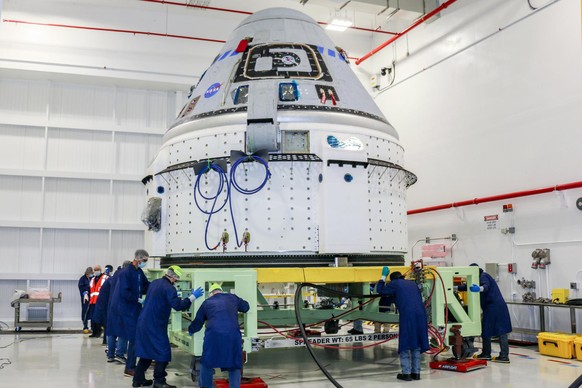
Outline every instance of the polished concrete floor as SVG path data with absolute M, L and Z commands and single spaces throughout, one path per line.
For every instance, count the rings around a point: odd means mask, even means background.
M 431 370 L 427 367 L 431 357 L 423 354 L 421 381 L 401 382 L 395 378 L 400 369 L 395 344 L 384 345 L 372 348 L 348 351 L 331 349 L 317 349 L 317 353 L 330 372 L 343 387 L 383 387 L 387 385 L 398 387 L 417 387 L 421 385 L 435 387 L 485 387 L 489 388 L 506 387 L 568 387 L 582 372 L 582 361 L 553 358 L 540 355 L 535 347 L 512 347 L 510 351 L 511 365 L 491 363 L 486 368 L 467 373 Z M 0 387 L 30 387 L 37 386 L 45 388 L 60 387 L 131 387 L 131 378 L 123 376 L 123 365 L 116 363 L 107 363 L 101 339 L 94 339 L 82 334 L 56 333 L 13 333 L 3 332 L 0 336 Z M 261 376 L 270 387 L 329 387 L 333 386 L 316 366 L 305 348 L 269 349 L 250 354 L 249 360 L 243 373 L 247 376 Z M 168 369 L 168 382 L 181 387 L 195 387 L 189 375 L 190 355 L 174 347 L 173 360 Z

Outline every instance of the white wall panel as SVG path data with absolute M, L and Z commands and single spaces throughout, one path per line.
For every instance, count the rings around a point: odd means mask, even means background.
M 0 220 L 12 220 L 23 221 L 32 220 L 37 221 L 41 220 L 43 195 L 42 190 L 42 178 L 33 177 L 5 176 L 0 175 Z
M 128 224 L 141 222 L 141 213 L 146 204 L 145 197 L 145 186 L 139 181 L 137 182 L 114 182 L 113 187 L 113 209 L 112 222 L 117 223 L 124 223 Z
M 13 228 L 6 228 L 2 227 L 0 230 L 0 260 L 1 272 L 6 273 L 37 273 L 41 271 L 40 250 L 40 231 L 37 229 Z M 6 300 L 1 298 L 0 300 Z
M 24 117 L 42 119 L 46 118 L 46 109 L 48 90 L 48 83 L 44 81 L 9 79 L 0 79 L 0 117 L 4 119 L 10 118 L 15 119 Z
M 108 132 L 90 131 L 81 131 L 73 129 L 50 128 L 48 139 L 47 170 L 83 172 L 100 172 L 105 173 L 113 171 L 112 135 Z
M 53 281 L 51 284 L 51 290 L 55 298 L 60 291 L 62 294 L 62 302 L 58 304 L 54 304 L 54 316 L 55 326 L 59 327 L 63 325 L 63 320 L 67 323 L 66 327 L 82 328 L 81 313 L 81 300 L 78 289 L 78 281 Z M 79 271 L 79 278 L 84 274 L 84 268 Z
M 109 232 L 105 230 L 83 230 L 61 229 L 46 229 L 43 234 L 42 267 L 42 273 L 53 273 L 74 274 L 79 273 L 79 277 L 88 266 L 99 264 L 103 266 L 108 263 L 110 259 L 109 248 Z
M 62 83 L 54 83 L 51 88 L 50 103 L 50 112 L 49 121 L 55 125 L 64 122 L 71 124 L 87 125 L 104 124 L 111 124 L 113 119 L 113 104 L 115 92 L 114 88 L 91 85 L 68 84 Z
M 116 97 L 116 123 L 118 127 L 164 129 L 168 124 L 168 93 L 164 92 L 132 89 L 118 89 Z M 171 115 L 175 114 L 172 110 Z
M 127 133 L 116 133 L 116 150 L 117 166 L 116 173 L 127 174 L 143 174 L 153 159 L 158 150 L 161 147 L 162 139 L 161 135 L 154 135 Z
M 582 134 L 579 124 L 582 120 L 582 111 L 578 108 L 582 103 L 582 77 L 578 76 L 582 63 L 580 35 L 580 2 L 560 1 L 507 28 L 500 28 L 531 14 L 526 3 L 499 1 L 483 2 L 471 0 L 463 2 L 463 7 L 451 6 L 444 17 L 411 33 L 412 47 L 396 46 L 398 73 L 395 86 L 378 96 L 377 101 L 400 134 L 407 157 L 407 167 L 419 176 L 418 183 L 409 190 L 409 205 L 414 208 L 488 195 L 580 180 L 579 172 L 574 166 L 582 164 L 582 155 L 578 150 Z M 392 60 L 392 49 L 377 55 L 379 64 Z M 560 26 L 550 34 L 542 33 L 544 26 L 554 24 Z M 451 58 L 439 63 L 445 56 L 455 54 Z M 468 19 L 479 23 L 467 23 Z
M 39 127 L 0 125 L 0 169 L 13 169 L 38 170 L 44 168 L 45 128 Z
M 120 265 L 126 260 L 133 260 L 135 250 L 144 248 L 144 233 L 140 231 L 112 231 L 111 238 L 111 263 L 115 268 Z
M 111 209 L 110 184 L 108 181 L 99 181 L 72 179 L 55 178 L 47 178 L 45 186 L 46 191 L 45 196 L 45 208 L 44 221 L 108 223 L 110 221 Z

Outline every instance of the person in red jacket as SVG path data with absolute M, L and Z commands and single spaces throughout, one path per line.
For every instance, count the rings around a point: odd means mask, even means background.
M 99 295 L 101 288 L 103 284 L 108 278 L 108 276 L 102 273 L 100 265 L 95 265 L 93 269 L 94 273 L 94 277 L 90 281 L 89 308 L 88 316 L 91 321 L 91 327 L 92 333 L 89 337 L 100 337 L 102 333 L 102 326 L 99 324 L 94 322 L 92 318 Z

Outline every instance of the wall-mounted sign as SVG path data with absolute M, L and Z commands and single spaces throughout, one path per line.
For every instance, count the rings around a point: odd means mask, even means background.
M 487 230 L 491 230 L 498 229 L 499 217 L 498 215 L 491 215 L 487 216 L 484 216 L 485 228 Z

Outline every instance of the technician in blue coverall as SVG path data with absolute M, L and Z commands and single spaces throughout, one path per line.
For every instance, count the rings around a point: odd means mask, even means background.
M 473 292 L 480 292 L 480 300 L 482 312 L 482 332 L 481 334 L 483 346 L 481 354 L 477 355 L 476 358 L 481 359 L 504 363 L 510 363 L 509 354 L 508 333 L 512 332 L 512 327 L 509 313 L 507 305 L 494 279 L 480 268 L 477 263 L 473 263 L 469 266 L 475 266 L 479 268 L 479 273 L 480 285 L 474 284 L 468 288 Z M 500 353 L 498 357 L 491 358 L 491 338 L 498 335 L 500 346 Z M 467 285 L 460 285 L 457 290 L 464 291 L 467 289 Z
M 139 315 L 142 309 L 142 295 L 146 293 L 149 285 L 149 283 L 142 269 L 146 267 L 149 255 L 144 249 L 140 249 L 135 252 L 134 259 L 129 266 L 119 271 L 117 275 L 118 279 L 112 294 L 110 309 L 108 311 L 108 317 L 109 329 L 108 334 L 126 339 L 128 343 L 126 367 L 123 373 L 127 376 L 134 376 L 136 364 L 135 347 L 136 328 Z
M 398 351 L 400 358 L 402 373 L 397 375 L 397 379 L 407 381 L 416 380 L 420 380 L 420 354 L 429 349 L 428 336 L 428 326 L 425 308 L 419 288 L 414 282 L 404 279 L 400 272 L 395 272 L 390 275 L 390 282 L 386 284 L 385 280 L 390 271 L 388 267 L 384 267 L 381 280 L 377 283 L 377 291 L 382 295 L 395 297 L 395 304 L 399 313 L 399 337 Z
M 182 311 L 189 308 L 194 300 L 202 296 L 204 292 L 200 286 L 197 290 L 192 290 L 192 294 L 188 298 L 180 299 L 174 284 L 182 275 L 182 270 L 177 264 L 169 267 L 166 273 L 162 278 L 155 280 L 150 284 L 146 297 L 144 307 L 137 322 L 136 355 L 140 357 L 133 379 L 132 387 L 150 386 L 153 380 L 145 380 L 145 373 L 151 364 L 152 360 L 156 361 L 154 369 L 154 388 L 177 388 L 173 385 L 166 383 L 166 368 L 171 359 L 171 350 L 168 335 L 168 326 L 171 309 Z
M 238 319 L 238 312 L 247 313 L 250 307 L 246 301 L 233 294 L 223 293 L 221 286 L 215 283 L 209 288 L 209 298 L 202 303 L 189 327 L 189 335 L 200 331 L 206 321 L 206 328 L 204 336 L 203 351 L 201 361 L 200 387 L 213 388 L 213 368 L 221 368 L 229 371 L 229 388 L 239 388 L 241 383 L 242 355 L 242 339 Z
M 110 335 L 109 323 L 108 319 L 109 315 L 108 313 L 111 303 L 113 292 L 121 271 L 121 269 L 112 274 L 111 270 L 107 273 L 110 277 L 104 284 L 100 291 L 100 295 L 95 307 L 93 318 L 95 322 L 104 326 L 105 328 L 104 332 L 105 342 L 107 345 L 107 362 L 112 362 L 116 361 L 124 363 L 126 362 L 125 354 L 127 350 L 127 341 L 120 337 Z M 123 263 L 122 268 L 125 268 L 130 265 L 131 261 L 127 260 Z

